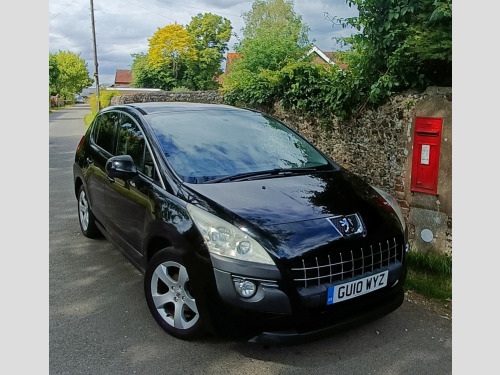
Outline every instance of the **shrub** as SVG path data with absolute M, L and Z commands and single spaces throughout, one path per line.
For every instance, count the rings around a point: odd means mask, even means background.
M 91 109 L 91 113 L 84 116 L 84 122 L 87 127 L 91 124 L 93 120 L 96 116 L 98 112 L 97 98 L 96 94 L 92 94 L 89 98 L 89 104 Z M 112 97 L 121 95 L 119 91 L 113 90 L 104 90 L 99 92 L 99 101 L 101 109 L 109 106 Z

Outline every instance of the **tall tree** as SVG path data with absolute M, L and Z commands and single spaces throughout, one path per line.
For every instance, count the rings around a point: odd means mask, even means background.
M 250 11 L 243 13 L 245 24 L 243 31 L 243 40 L 235 47 L 244 57 L 246 68 L 255 72 L 261 69 L 277 70 L 292 61 L 297 61 L 309 43 L 307 34 L 309 29 L 302 21 L 302 17 L 294 12 L 294 2 L 285 0 L 255 0 Z
M 89 76 L 86 62 L 79 55 L 69 51 L 60 51 L 55 54 L 49 54 L 49 91 L 52 93 L 58 93 L 68 98 L 76 94 L 81 92 L 82 89 L 92 84 L 93 80 Z
M 53 95 L 57 94 L 56 86 L 59 75 L 59 69 L 57 65 L 57 60 L 55 54 L 49 54 L 49 91 L 50 95 Z
M 250 11 L 243 14 L 245 25 L 243 29 L 243 38 L 234 49 L 241 55 L 232 63 L 230 71 L 223 77 L 223 85 L 221 91 L 229 103 L 240 105 L 270 104 L 279 94 L 279 85 L 281 70 L 290 64 L 295 63 L 305 55 L 306 50 L 309 46 L 307 33 L 309 29 L 302 21 L 302 17 L 294 12 L 294 1 L 278 0 L 255 0 Z
M 172 70 L 174 78 L 178 80 L 181 65 L 192 59 L 198 59 L 194 47 L 194 41 L 187 31 L 182 25 L 172 24 L 158 29 L 157 31 L 149 41 L 149 62 L 153 68 L 160 68 L 166 65 L 170 66 Z
M 188 69 L 187 74 L 195 89 L 212 89 L 217 87 L 216 77 L 221 73 L 221 63 L 224 58 L 224 54 L 228 49 L 227 44 L 231 36 L 232 28 L 231 24 L 229 20 L 220 16 L 209 13 L 202 14 L 200 12 L 197 16 L 193 17 L 189 25 L 187 25 L 187 31 L 194 41 L 194 48 L 197 55 L 197 59 L 187 60 Z

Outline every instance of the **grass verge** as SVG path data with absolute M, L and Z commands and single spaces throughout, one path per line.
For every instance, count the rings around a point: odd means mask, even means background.
M 409 251 L 407 259 L 408 275 L 404 285 L 405 290 L 411 290 L 421 294 L 425 297 L 441 301 L 452 300 L 452 257 L 444 254 L 424 253 L 416 251 Z

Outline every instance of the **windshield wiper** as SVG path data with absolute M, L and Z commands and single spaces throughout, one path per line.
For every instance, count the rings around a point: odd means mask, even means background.
M 315 168 L 296 168 L 292 169 L 276 168 L 276 169 L 261 171 L 240 173 L 234 175 L 217 178 L 210 180 L 206 181 L 206 183 L 216 183 L 232 181 L 241 181 L 259 179 L 281 177 L 298 174 L 315 172 L 319 169 Z

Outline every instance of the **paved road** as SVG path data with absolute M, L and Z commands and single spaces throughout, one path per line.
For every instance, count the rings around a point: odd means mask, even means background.
M 50 207 L 49 230 L 49 366 L 51 375 L 67 374 L 71 375 L 90 374 L 94 375 L 133 374 L 260 374 L 264 375 L 323 374 L 374 374 L 395 375 L 410 374 L 443 375 L 452 373 L 452 322 L 407 301 L 395 312 L 381 319 L 322 340 L 294 346 L 265 348 L 244 342 L 223 340 L 209 337 L 196 342 L 186 342 L 171 337 L 161 330 L 150 315 L 143 294 L 142 276 L 107 240 L 89 240 L 80 233 L 72 184 L 72 164 L 75 149 L 85 129 L 82 116 L 90 112 L 88 105 L 78 105 L 49 115 L 49 199 Z

